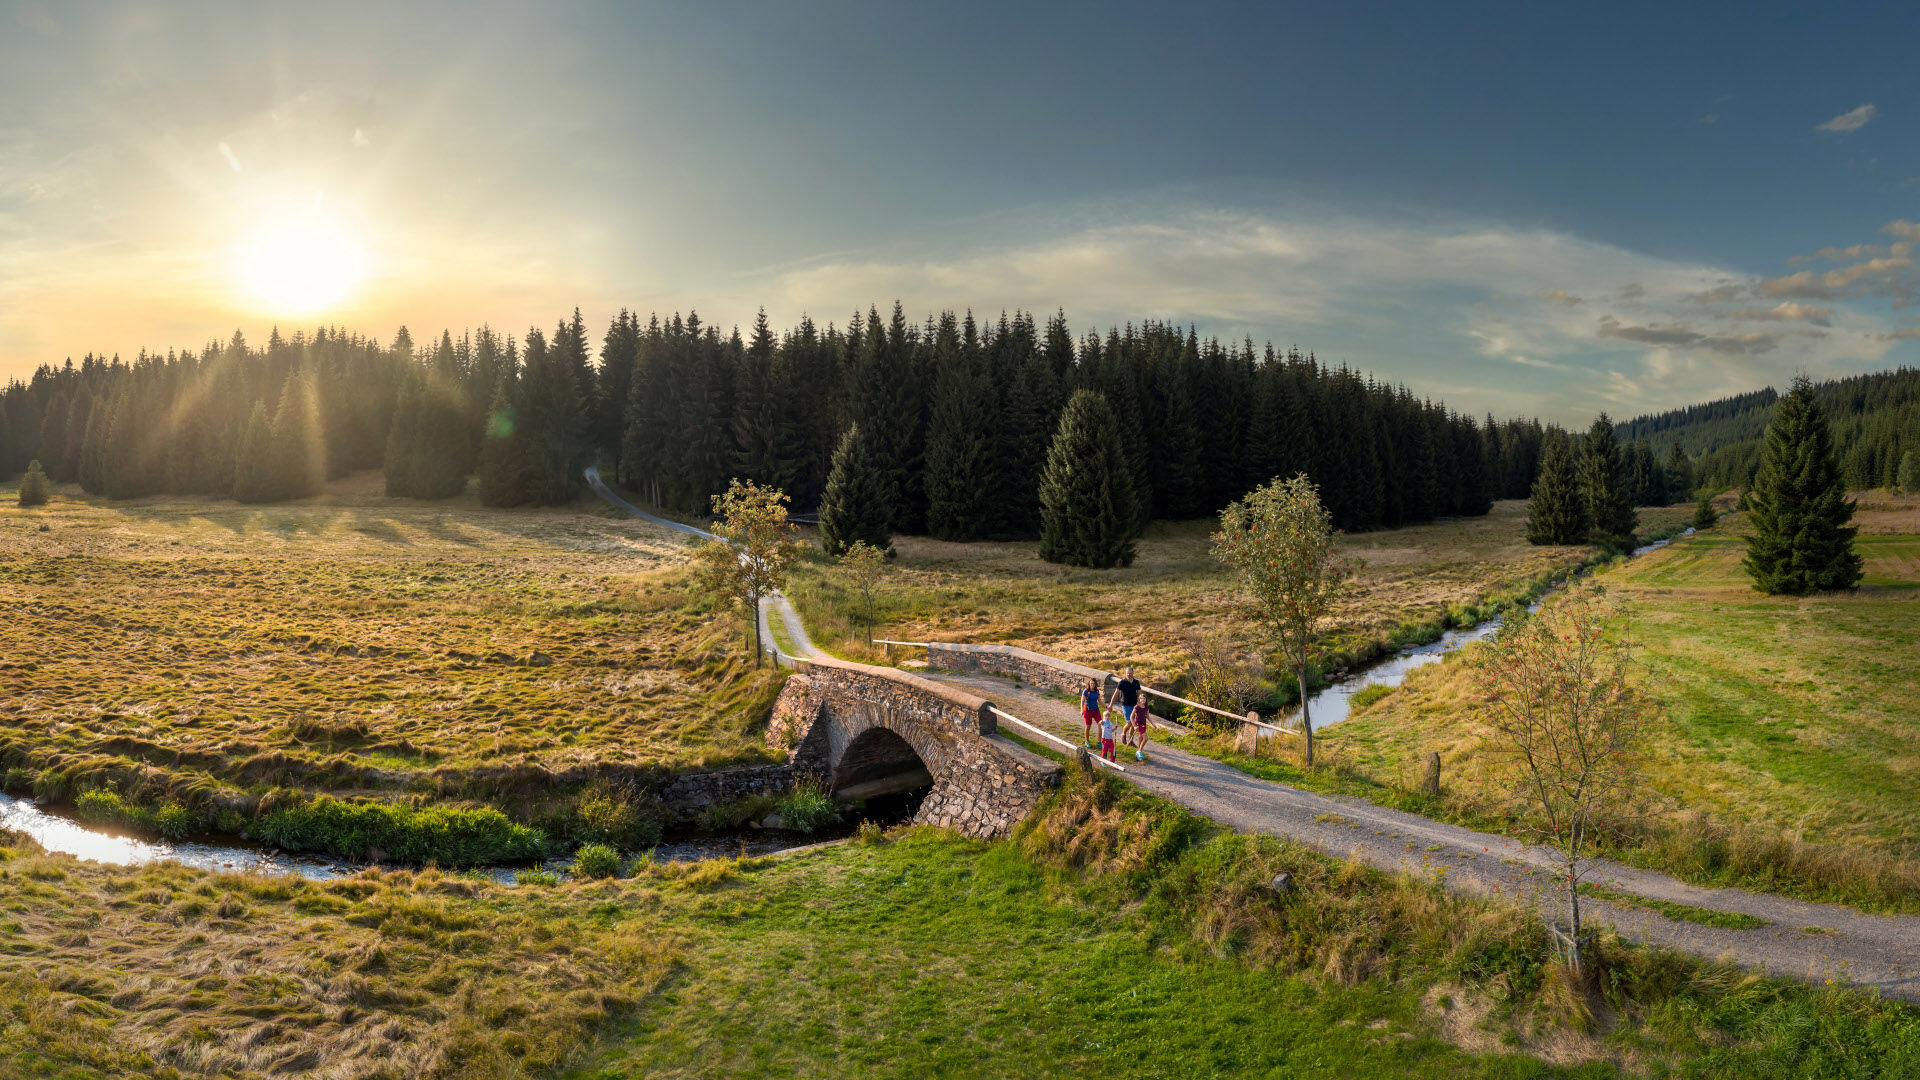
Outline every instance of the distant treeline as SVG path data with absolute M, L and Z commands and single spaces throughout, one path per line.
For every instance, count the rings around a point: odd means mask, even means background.
M 197 350 L 45 367 L 0 391 L 0 472 L 17 473 L 37 458 L 52 477 L 116 499 L 167 492 L 266 501 L 304 496 L 327 478 L 384 465 L 389 493 L 434 499 L 460 493 L 474 477 L 482 500 L 495 505 L 562 503 L 576 494 L 581 465 L 596 458 L 655 505 L 695 515 L 736 475 L 785 489 L 801 511 L 819 504 L 839 438 L 855 422 L 873 438 L 886 467 L 893 531 L 965 539 L 1034 537 L 1039 529 L 1038 479 L 1063 406 L 1077 388 L 1099 390 L 1112 406 L 1145 518 L 1205 517 L 1264 481 L 1304 470 L 1317 481 L 1340 528 L 1362 530 L 1486 512 L 1494 498 L 1525 498 L 1534 480 L 1544 429 L 1537 420 L 1481 421 L 1307 353 L 1200 339 L 1194 331 L 1152 321 L 1076 338 L 1060 314 L 1042 321 L 1020 312 L 983 325 L 951 312 L 911 325 L 896 304 L 889 320 L 872 309 L 839 328 L 806 320 L 777 334 L 762 315 L 743 338 L 687 317 L 616 316 L 594 351 L 578 311 L 548 334 L 536 329 L 517 340 L 486 328 L 419 347 L 403 327 L 390 344 L 328 328 L 251 346 L 241 336 Z
M 1893 371 L 1848 377 L 1814 385 L 1815 398 L 1830 424 L 1844 482 L 1853 490 L 1894 486 L 1903 454 L 1920 454 L 1920 369 L 1902 368 Z M 1773 416 L 1779 395 L 1772 387 L 1656 415 L 1639 417 L 1618 425 L 1617 436 L 1624 442 L 1648 441 L 1656 454 L 1678 444 L 1694 460 L 1699 486 L 1718 489 L 1750 486 L 1760 464 L 1765 429 Z

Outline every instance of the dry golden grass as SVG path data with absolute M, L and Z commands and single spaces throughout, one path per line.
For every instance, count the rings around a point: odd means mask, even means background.
M 30 843 L 0 836 L 0 1057 L 4 1074 L 85 1077 L 151 1073 L 243 1077 L 310 1075 L 338 1078 L 517 1077 L 558 1065 L 583 1050 L 604 1022 L 630 1013 L 670 975 L 682 955 L 676 941 L 640 920 L 610 920 L 596 913 L 609 902 L 637 912 L 658 905 L 660 881 L 576 884 L 547 889 L 506 887 L 427 872 L 371 872 L 321 885 L 292 878 L 208 874 L 172 865 L 108 867 L 37 853 Z
M 689 595 L 682 540 L 645 523 L 588 512 L 488 510 L 468 498 L 439 504 L 385 499 L 370 474 L 345 480 L 317 499 L 262 508 L 199 499 L 97 504 L 66 493 L 38 511 L 0 504 L 0 646 L 9 692 L 0 706 L 0 739 L 7 764 L 64 782 L 99 774 L 193 792 L 284 783 L 315 787 L 484 791 L 518 776 L 607 762 L 685 767 L 754 759 L 763 752 L 756 734 L 777 677 L 753 670 L 732 620 L 712 618 Z
M 1920 678 L 1920 538 L 1891 532 L 1920 499 L 1861 514 L 1867 577 L 1856 593 L 1802 598 L 1761 596 L 1741 569 L 1745 517 L 1728 518 L 1719 528 L 1601 574 L 1596 580 L 1625 603 L 1632 617 L 1626 631 L 1642 644 L 1651 686 L 1666 709 L 1648 772 L 1649 788 L 1661 801 L 1669 837 L 1658 859 L 1680 871 L 1701 845 L 1712 846 L 1727 864 L 1776 865 L 1789 875 L 1825 880 L 1886 878 L 1887 889 L 1920 894 Z M 1417 670 L 1405 685 L 1324 734 L 1320 743 L 1332 760 L 1379 783 L 1411 789 L 1427 752 L 1439 751 L 1449 787 L 1464 799 L 1487 782 L 1485 727 L 1477 720 L 1467 666 L 1451 662 Z
M 1222 629 L 1250 647 L 1261 643 L 1261 633 L 1238 600 L 1228 573 L 1210 554 L 1213 520 L 1154 524 L 1140 541 L 1135 563 L 1123 569 L 1090 572 L 1041 562 L 1035 543 L 947 543 L 919 537 L 896 538 L 898 555 L 880 589 L 880 636 L 912 641 L 941 640 L 1014 643 L 1071 660 L 1109 668 L 1132 664 L 1149 678 L 1166 680 L 1184 668 L 1189 639 L 1202 629 Z M 1584 547 L 1535 547 L 1525 540 L 1525 502 L 1503 500 L 1488 515 L 1343 537 L 1342 550 L 1366 563 L 1332 619 L 1326 638 L 1336 650 L 1360 651 L 1406 624 L 1433 621 L 1509 586 L 1576 564 L 1590 553 Z M 817 563 L 804 568 L 792 593 L 817 642 L 850 655 L 875 656 L 856 643 L 862 614 L 833 569 Z M 1677 509 L 1642 511 L 1648 528 L 1685 515 Z

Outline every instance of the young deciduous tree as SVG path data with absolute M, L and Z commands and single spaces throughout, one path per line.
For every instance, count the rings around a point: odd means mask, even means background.
M 1114 414 L 1103 394 L 1086 389 L 1076 391 L 1063 413 L 1041 478 L 1040 491 L 1042 533 L 1039 555 L 1044 561 L 1103 569 L 1132 564 L 1139 519 L 1135 488 L 1121 444 Z
M 855 540 L 840 557 L 839 564 L 847 574 L 849 582 L 863 597 L 866 613 L 866 643 L 871 647 L 875 622 L 874 593 L 887 567 L 887 559 L 884 552 L 863 541 Z
M 1835 454 L 1831 429 L 1806 376 L 1796 377 L 1789 393 L 1780 399 L 1766 432 L 1762 462 L 1749 496 L 1753 526 L 1743 564 L 1762 593 L 1796 595 L 1855 588 L 1863 572 L 1862 560 L 1852 545 L 1857 530 L 1847 524 L 1854 512 Z
M 1471 661 L 1484 716 L 1492 731 L 1490 747 L 1513 797 L 1526 811 L 1522 818 L 1557 855 L 1556 875 L 1565 888 L 1570 914 L 1566 953 L 1570 967 L 1579 975 L 1585 948 L 1578 888 L 1591 863 L 1597 835 L 1612 815 L 1632 808 L 1646 735 L 1656 715 L 1655 701 L 1637 684 L 1632 642 L 1608 632 L 1608 621 L 1619 613 L 1595 589 L 1571 593 L 1532 616 L 1509 620 L 1489 648 L 1478 651 Z
M 50 497 L 50 486 L 48 478 L 39 461 L 35 459 L 30 462 L 21 482 L 18 492 L 18 505 L 24 508 L 41 506 L 47 503 Z
M 756 667 L 765 648 L 759 633 L 759 600 L 782 589 L 802 546 L 795 538 L 795 527 L 788 522 L 787 495 L 781 491 L 734 479 L 725 493 L 712 496 L 712 507 L 717 519 L 712 529 L 717 539 L 701 545 L 696 551 L 701 583 L 724 602 L 743 609 L 751 627 Z
M 1308 709 L 1308 668 L 1315 637 L 1341 589 L 1360 564 L 1335 552 L 1336 531 L 1313 482 L 1302 474 L 1285 481 L 1275 480 L 1227 507 L 1221 516 L 1221 530 L 1213 536 L 1213 552 L 1233 570 L 1296 673 L 1300 693 L 1306 764 L 1313 763 L 1313 731 Z

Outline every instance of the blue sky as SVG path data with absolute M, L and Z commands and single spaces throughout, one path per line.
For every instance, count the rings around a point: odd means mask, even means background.
M 620 307 L 700 310 L 723 325 L 810 312 L 822 322 L 899 297 L 915 317 L 940 307 L 1063 309 L 1079 330 L 1143 315 L 1315 350 L 1472 408 L 1580 421 L 1602 407 L 1620 416 L 1777 382 L 1799 369 L 1821 376 L 1913 363 L 1920 353 L 1912 245 L 1920 239 L 1920 103 L 1913 60 L 1920 24 L 1914 6 L 1204 5 L 601 4 L 77 5 L 0 2 L 0 377 L 75 353 L 175 346 L 325 321 L 369 329 L 547 325 L 577 303 L 598 324 Z M 352 288 L 309 311 L 236 284 L 234 249 L 302 214 L 353 237 Z

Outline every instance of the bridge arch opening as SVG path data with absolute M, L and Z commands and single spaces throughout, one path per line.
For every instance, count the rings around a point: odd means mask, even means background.
M 834 796 L 843 802 L 861 801 L 884 804 L 889 817 L 904 813 L 902 820 L 910 819 L 935 780 L 927 763 L 904 737 L 889 728 L 876 726 L 861 732 L 850 741 L 834 770 L 832 788 Z

